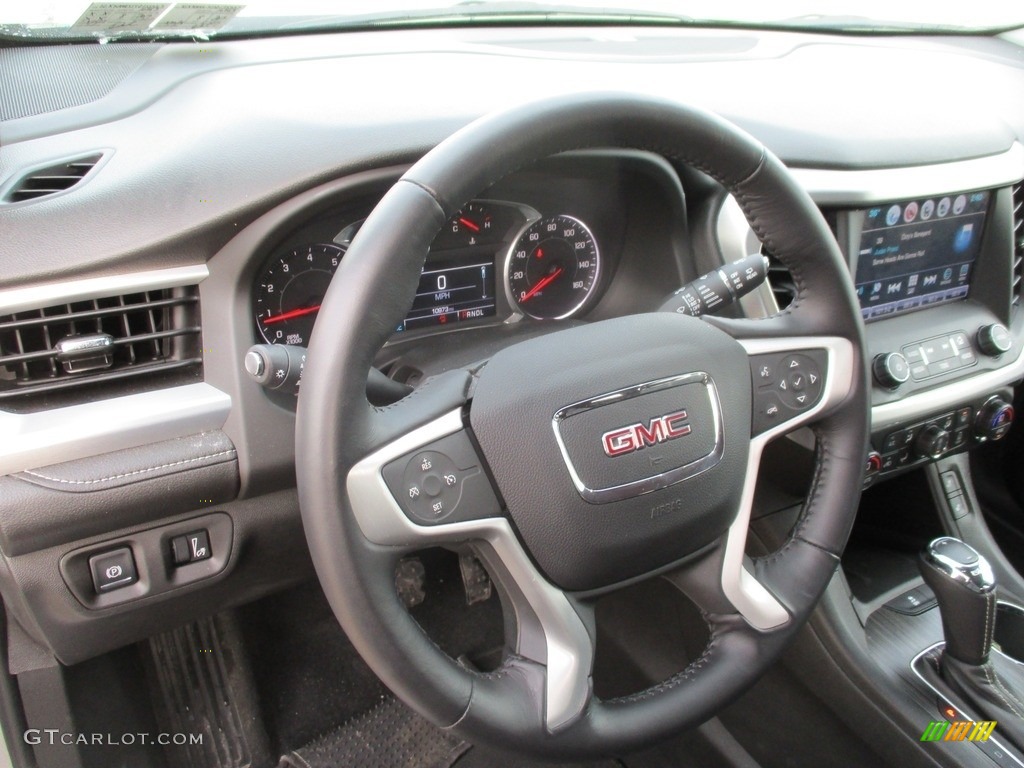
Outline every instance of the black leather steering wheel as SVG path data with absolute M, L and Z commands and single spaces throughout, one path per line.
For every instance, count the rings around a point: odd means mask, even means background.
M 837 566 L 858 504 L 867 442 L 867 386 L 859 312 L 846 266 L 825 221 L 779 160 L 746 133 L 712 114 L 676 103 L 622 94 L 587 94 L 542 101 L 484 117 L 450 137 L 420 160 L 392 187 L 360 229 L 327 293 L 312 336 L 299 404 L 296 439 L 299 494 L 305 532 L 321 584 L 346 634 L 376 673 L 400 698 L 436 724 L 477 740 L 552 758 L 621 753 L 706 720 L 755 681 L 807 618 Z M 365 399 L 366 378 L 374 358 L 410 305 L 429 244 L 451 214 L 497 180 L 523 166 L 564 150 L 623 146 L 654 152 L 709 174 L 735 197 L 757 235 L 791 271 L 798 291 L 790 308 L 765 320 L 697 319 L 669 313 L 638 315 L 567 328 L 505 348 L 478 369 L 437 375 L 394 406 L 374 407 Z M 605 701 L 592 695 L 593 595 L 657 574 L 667 575 L 699 606 L 711 630 L 707 649 L 687 669 L 637 695 Z M 486 675 L 466 668 L 437 649 L 404 608 L 395 591 L 394 570 L 401 556 L 423 547 L 468 544 L 476 548 L 514 614 L 514 638 L 500 670 Z M 761 452 L 769 441 L 802 425 L 816 434 L 815 474 L 798 523 L 783 548 L 753 561 L 743 551 Z M 435 518 L 397 497 L 411 477 L 443 504 Z M 774 389 L 791 367 L 805 374 L 806 388 L 799 402 Z M 435 464 L 454 486 L 454 496 L 426 479 Z

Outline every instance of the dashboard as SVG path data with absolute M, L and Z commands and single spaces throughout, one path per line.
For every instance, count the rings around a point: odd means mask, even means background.
M 1024 377 L 1024 313 L 1020 312 L 1024 180 L 1024 49 L 1015 38 L 848 37 L 778 32 L 637 29 L 615 30 L 509 28 L 351 34 L 342 47 L 333 35 L 190 45 L 158 45 L 106 95 L 72 106 L 6 116 L 0 170 L 0 430 L 19 438 L 0 445 L 0 546 L 8 566 L 3 596 L 39 639 L 68 663 L 88 657 L 217 605 L 239 603 L 310 575 L 294 487 L 295 393 L 257 384 L 243 362 L 253 345 L 305 347 L 327 287 L 373 206 L 416 158 L 467 122 L 497 106 L 595 88 L 634 91 L 701 104 L 737 122 L 782 158 L 821 209 L 846 257 L 861 306 L 873 372 L 869 483 L 1000 437 L 1012 415 L 1013 386 Z M 497 181 L 463 204 L 424 254 L 416 297 L 374 363 L 392 381 L 411 387 L 447 369 L 476 365 L 508 343 L 564 326 L 655 310 L 678 286 L 763 248 L 735 201 L 703 172 L 648 150 L 565 151 Z M 140 563 L 165 561 L 169 538 L 213 512 L 227 516 L 209 523 L 213 549 L 232 552 L 204 569 L 153 567 L 164 575 L 138 590 L 89 597 L 88 555 L 128 541 Z M 773 260 L 768 283 L 725 311 L 748 318 L 775 314 L 799 293 L 799 279 Z M 11 198 L 35 172 L 90 161 L 80 180 L 48 197 Z M 195 469 L 182 493 L 167 497 L 148 469 L 165 465 Z M 895 73 L 926 70 L 949 73 L 907 89 L 864 89 L 864 82 L 890 83 Z M 44 482 L 26 472 L 85 482 L 78 470 L 103 478 L 146 472 L 93 486 L 88 500 L 70 483 Z M 462 72 L 462 99 L 451 98 L 438 72 Z M 57 343 L 87 334 L 99 349 Z M 125 45 L 111 44 L 111 61 L 129 52 Z M 88 333 L 58 324 L 86 321 Z M 56 73 L 64 64 L 40 59 Z

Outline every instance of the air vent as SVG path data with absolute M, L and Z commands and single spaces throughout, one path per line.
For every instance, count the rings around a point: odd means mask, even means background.
M 774 256 L 762 246 L 761 252 L 769 261 L 767 280 L 779 310 L 786 309 L 792 302 L 796 295 L 796 286 L 789 269 L 785 266 Z
M 1021 297 L 1021 283 L 1024 276 L 1024 181 L 1013 188 L 1013 206 L 1014 210 L 1013 217 L 1014 230 L 1013 235 L 1014 248 L 1012 302 L 1014 306 L 1020 305 Z
M 95 167 L 102 157 L 100 152 L 43 168 L 39 168 L 25 175 L 9 188 L 3 197 L 3 202 L 12 203 L 34 200 L 68 190 L 80 182 Z
M 201 380 L 200 332 L 196 289 L 192 287 L 149 291 L 80 301 L 0 316 L 0 409 L 28 411 Z

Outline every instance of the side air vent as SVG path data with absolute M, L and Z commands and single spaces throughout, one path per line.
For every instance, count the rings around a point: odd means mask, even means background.
M 100 152 L 35 170 L 21 177 L 3 195 L 3 202 L 14 203 L 37 199 L 65 191 L 82 181 L 89 172 L 95 167 L 102 157 Z
M 197 381 L 202 379 L 198 298 L 195 287 L 157 290 L 78 301 L 0 316 L 0 409 L 30 411 L 62 406 L 88 398 L 107 397 Z
M 1021 300 L 1021 285 L 1024 274 L 1024 180 L 1013 188 L 1013 217 L 1014 231 L 1013 236 L 1014 250 L 1012 296 L 1012 304 L 1017 307 Z
M 789 269 L 785 266 L 774 256 L 762 246 L 761 252 L 769 261 L 767 280 L 779 310 L 786 309 L 792 302 L 796 295 L 796 286 Z

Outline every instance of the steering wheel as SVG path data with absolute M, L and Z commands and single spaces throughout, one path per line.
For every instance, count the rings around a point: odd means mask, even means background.
M 622 753 L 704 721 L 753 684 L 806 619 L 839 563 L 859 499 L 868 434 L 867 384 L 859 310 L 842 256 L 819 211 L 774 155 L 734 125 L 699 109 L 636 95 L 587 94 L 538 102 L 486 116 L 454 134 L 417 162 L 385 195 L 354 239 L 322 305 L 308 351 L 296 428 L 299 501 L 307 539 L 321 584 L 338 619 L 357 650 L 397 696 L 436 725 L 493 745 L 555 758 Z M 374 408 L 365 396 L 371 362 L 410 306 L 430 243 L 451 214 L 503 176 L 559 151 L 613 147 L 647 150 L 701 170 L 733 194 L 762 243 L 791 270 L 798 292 L 790 308 L 764 320 L 700 319 L 669 313 L 636 315 L 571 327 L 508 346 L 477 368 L 438 375 L 392 406 Z M 654 575 L 665 575 L 697 604 L 711 631 L 707 647 L 685 670 L 636 695 L 602 701 L 592 692 L 595 596 Z M 485 675 L 456 662 L 435 646 L 403 606 L 395 590 L 395 567 L 402 556 L 427 546 L 472 546 L 498 586 L 514 629 L 501 668 Z M 800 518 L 783 547 L 765 558 L 749 559 L 744 550 L 760 459 L 767 442 L 802 425 L 816 433 L 815 472 Z

